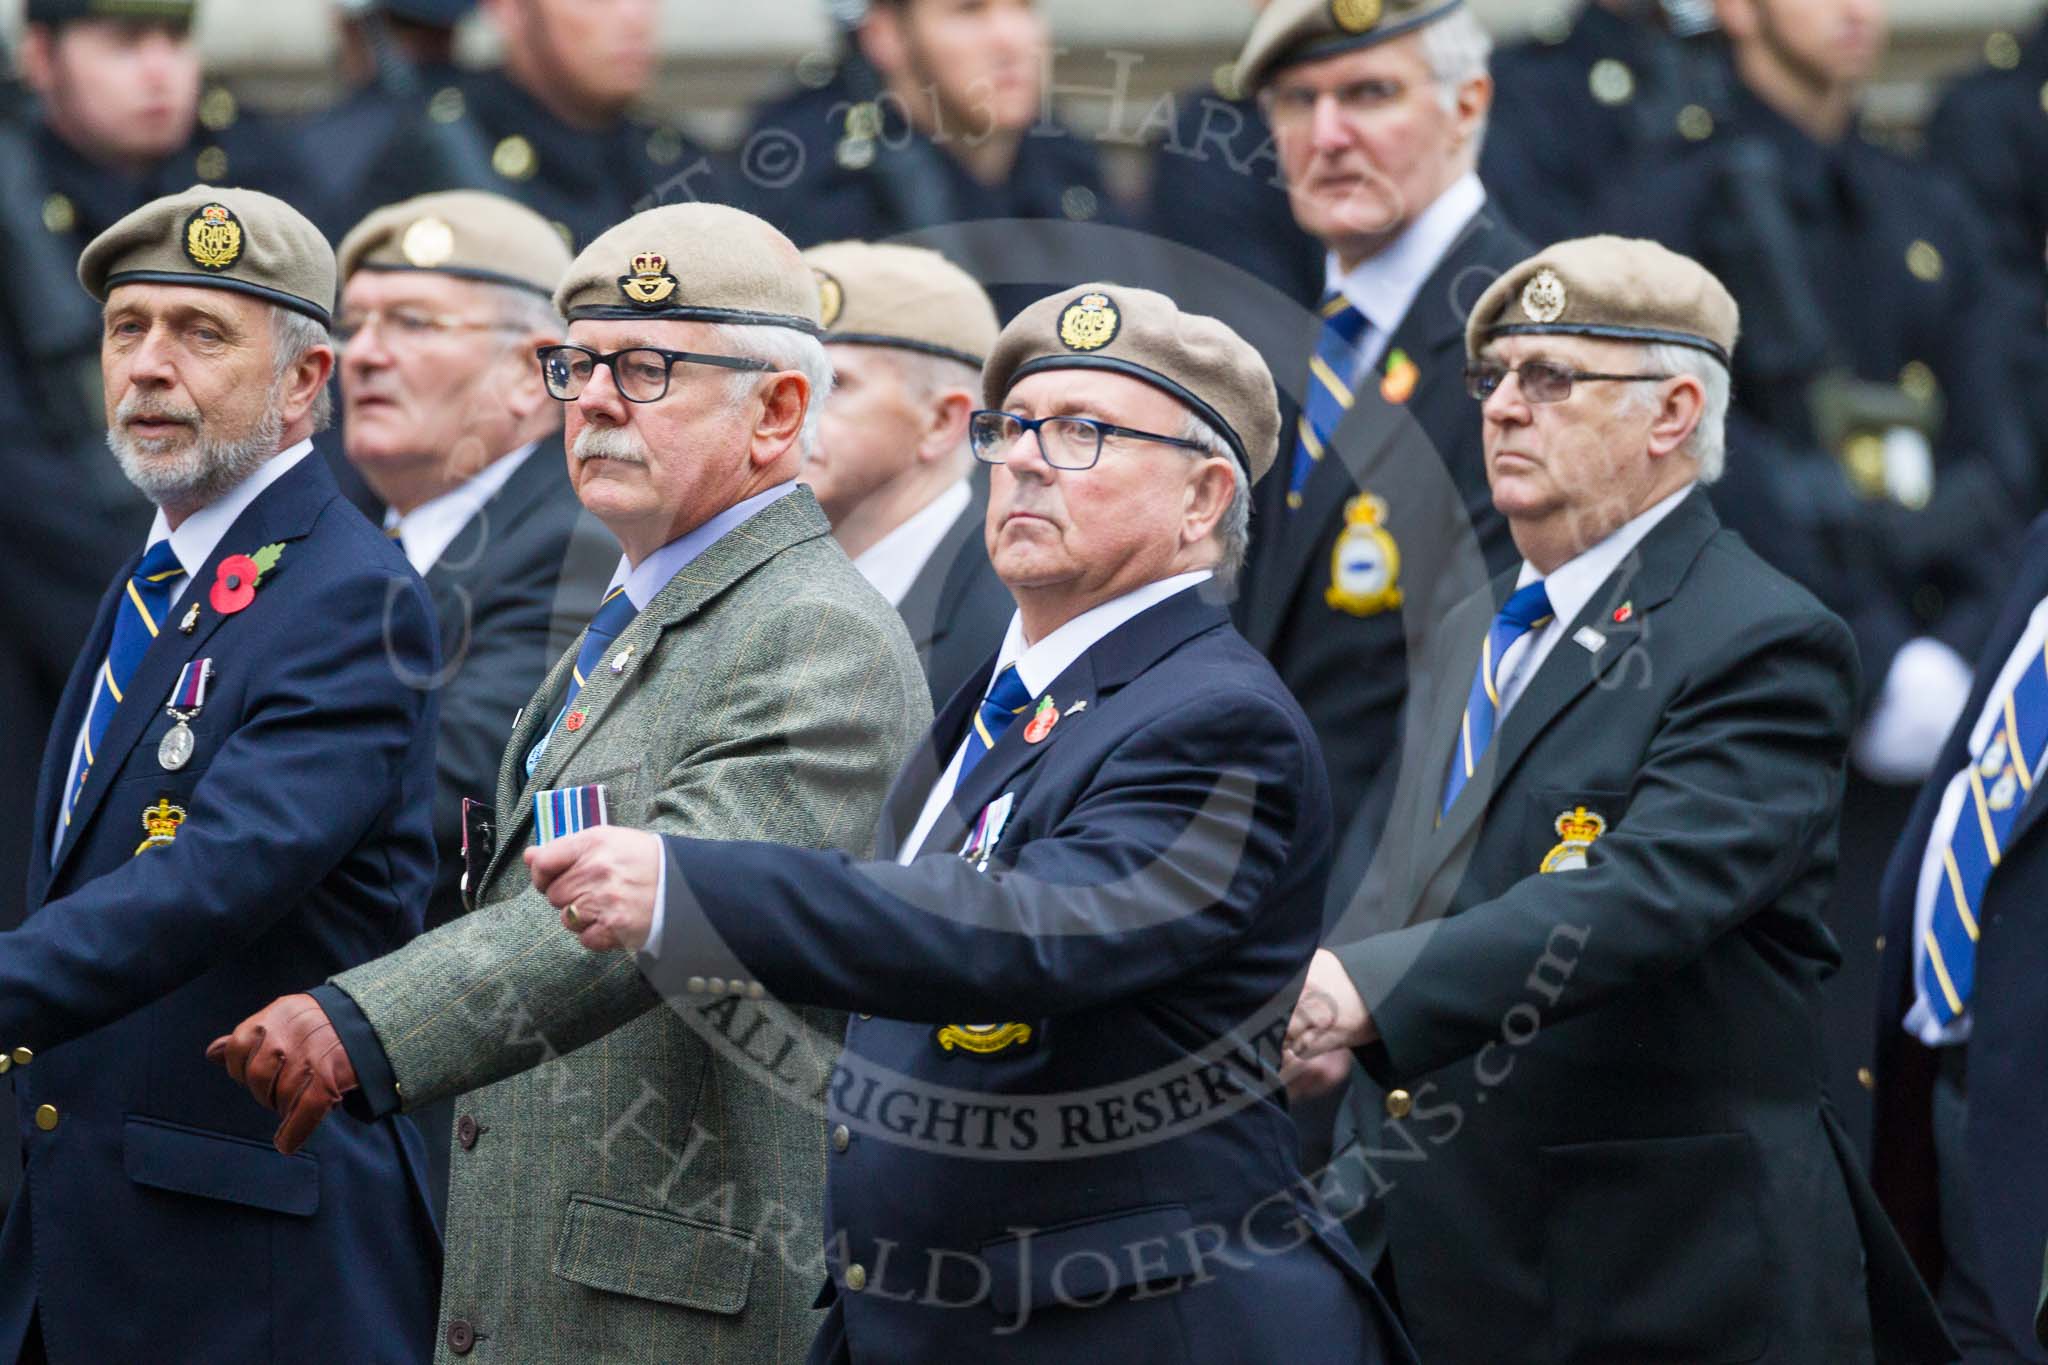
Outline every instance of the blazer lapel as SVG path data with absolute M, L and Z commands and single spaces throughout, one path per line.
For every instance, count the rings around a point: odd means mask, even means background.
M 228 618 L 212 608 L 208 597 L 221 561 L 235 554 L 248 554 L 268 543 L 286 542 L 287 547 L 271 574 L 280 575 L 291 571 L 290 543 L 305 537 L 322 507 L 338 493 L 318 454 L 308 455 L 264 492 L 236 519 L 165 619 L 126 688 L 124 698 L 112 716 L 50 872 L 54 882 L 138 740 L 167 701 L 183 666 L 198 655 Z M 195 626 L 189 635 L 178 627 L 196 609 Z
M 132 576 L 141 558 L 140 552 L 123 565 L 109 592 L 104 596 L 93 627 L 69 677 L 45 749 L 45 756 L 37 787 L 33 851 L 29 861 L 30 881 L 28 905 L 31 910 L 42 902 L 54 870 L 51 853 L 61 815 L 59 807 L 78 733 L 84 722 L 95 686 L 98 667 L 110 649 L 114 616 L 121 600 L 121 588 Z
M 1432 834 L 1414 884 L 1420 889 L 1459 847 L 1509 779 L 1530 745 L 1584 693 L 1611 670 L 1650 629 L 1651 615 L 1670 599 L 1719 523 L 1704 489 L 1697 489 L 1645 537 L 1586 604 L 1507 713 L 1473 777 Z M 1450 757 L 1450 745 L 1477 662 L 1484 626 L 1476 626 L 1471 644 L 1461 642 L 1467 667 L 1450 722 L 1435 745 L 1444 765 L 1437 772 L 1436 802 Z M 1616 623 L 1612 612 L 1625 601 L 1632 605 L 1628 621 Z M 1589 651 L 1579 638 L 1588 631 L 1600 637 L 1600 648 Z M 1505 575 L 1494 590 L 1498 596 L 1512 586 L 1513 578 Z M 1422 801 L 1427 781 L 1413 799 Z
M 949 700 L 891 786 L 876 832 L 875 857 L 886 860 L 895 859 L 917 822 L 934 786 L 943 776 L 952 755 L 966 735 L 969 714 L 978 706 L 983 690 L 964 686 Z M 987 678 L 992 675 L 996 656 L 992 655 L 974 677 Z

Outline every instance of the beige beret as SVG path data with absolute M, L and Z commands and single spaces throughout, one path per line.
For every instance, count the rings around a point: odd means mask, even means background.
M 1211 317 L 1183 312 L 1164 294 L 1106 283 L 1092 283 L 1032 303 L 1003 329 L 983 371 L 984 401 L 999 407 L 1016 381 L 1043 370 L 1068 368 L 1104 370 L 1142 379 L 1183 402 L 1221 435 L 1256 482 L 1274 462 L 1279 426 L 1276 390 L 1269 368 L 1256 350 L 1227 325 Z
M 129 213 L 90 242 L 79 257 L 78 277 L 89 295 L 104 303 L 110 290 L 124 283 L 153 283 L 213 287 L 252 295 L 330 324 L 336 292 L 336 263 L 332 248 L 314 225 L 289 204 L 255 190 L 197 185 L 181 194 L 159 198 Z
M 595 238 L 575 259 L 554 297 L 558 309 L 568 321 L 642 319 L 781 326 L 819 335 L 819 295 L 815 277 L 795 246 L 768 222 L 736 208 L 702 202 L 660 206 L 634 215 Z
M 816 274 L 826 341 L 905 348 L 953 359 L 980 369 L 1000 330 L 996 312 L 982 286 L 970 275 L 937 252 L 923 247 L 843 241 L 816 246 L 802 253 Z
M 550 299 L 570 266 L 571 254 L 560 233 L 539 213 L 506 197 L 481 191 L 457 190 L 424 195 L 376 209 L 346 234 L 337 252 L 340 275 L 344 282 L 360 269 L 430 271 L 529 290 Z
M 1468 358 L 1474 358 L 1489 340 L 1506 335 L 1558 334 L 1691 347 L 1706 352 L 1728 367 L 1739 331 L 1739 306 L 1719 280 L 1697 262 L 1650 241 L 1599 235 L 1552 245 L 1503 274 L 1481 297 L 1469 318 L 1466 339 Z
M 1246 41 L 1234 73 L 1238 92 L 1252 95 L 1280 68 L 1379 44 L 1434 22 L 1461 8 L 1464 0 L 1273 0 L 1258 17 Z

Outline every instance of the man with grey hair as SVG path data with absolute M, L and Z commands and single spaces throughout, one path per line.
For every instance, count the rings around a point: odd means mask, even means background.
M 1271 659 L 1314 722 L 1328 762 L 1341 838 L 1332 896 L 1340 902 L 1363 874 L 1376 842 L 1408 685 L 1408 651 L 1458 598 L 1513 558 L 1505 523 L 1488 499 L 1477 415 L 1463 394 L 1457 348 L 1468 309 L 1488 283 L 1532 248 L 1494 213 L 1475 170 L 1491 103 L 1488 35 L 1461 0 L 1397 0 L 1368 4 L 1276 0 L 1258 18 L 1238 62 L 1237 83 L 1256 98 L 1272 127 L 1295 218 L 1325 249 L 1320 305 L 1297 329 L 1302 367 L 1281 376 L 1286 393 L 1277 469 L 1256 491 L 1259 532 L 1236 615 L 1248 639 Z
M 98 236 L 79 258 L 79 280 L 105 307 L 100 355 L 110 445 L 123 470 L 159 509 L 147 540 L 107 592 L 49 738 L 35 807 L 27 921 L 0 941 L 0 1033 L 21 1119 L 24 1179 L 0 1240 L 0 1359 L 269 1361 L 287 1336 L 309 1332 L 331 1358 L 417 1362 L 427 1357 L 439 1244 L 417 1175 L 424 1154 L 412 1125 L 336 1127 L 293 1160 L 266 1149 L 269 1116 L 202 1058 L 208 1040 L 291 981 L 337 972 L 399 947 L 417 932 L 434 863 L 429 831 L 435 698 L 405 681 L 437 667 L 432 613 L 418 577 L 344 498 L 311 446 L 334 356 L 327 330 L 336 277 L 333 250 L 293 208 L 257 192 L 201 186 L 145 205 Z
M 352 1121 L 321 1122 L 341 1102 L 366 1119 L 458 1096 L 439 1338 L 445 1359 L 480 1351 L 531 1363 L 785 1360 L 811 1337 L 825 1142 L 812 1102 L 836 1054 L 840 1022 L 729 998 L 706 1010 L 665 1008 L 628 962 L 597 959 L 570 942 L 526 876 L 520 851 L 589 823 L 865 852 L 887 781 L 930 715 L 923 680 L 899 618 L 850 566 L 811 494 L 794 481 L 830 376 L 818 338 L 818 287 L 795 247 L 761 220 L 725 206 L 687 203 L 642 212 L 597 239 L 576 259 L 554 295 L 570 336 L 538 357 L 547 392 L 564 405 L 570 479 L 582 504 L 616 536 L 625 553 L 594 619 L 527 701 L 502 749 L 492 833 L 473 825 L 466 860 L 474 910 L 398 952 L 257 1012 L 216 1049 L 232 1075 L 285 1117 L 275 1139 L 282 1152 Z
M 1719 472 L 1728 388 L 1697 376 L 1730 367 L 1739 325 L 1735 300 L 1706 269 L 1653 243 L 1601 236 L 1550 246 L 1497 281 L 1474 310 L 1467 335 L 1470 392 L 1482 402 L 1489 478 L 1524 562 L 1454 609 L 1426 665 L 1443 683 L 1409 742 L 1379 867 L 1310 970 L 1287 1035 L 1296 1057 L 1351 1053 L 1362 1066 L 1345 1117 L 1359 1139 L 1349 1181 L 1385 1210 L 1390 1266 L 1425 1360 L 1525 1359 L 1533 1341 L 1553 1360 L 1948 1361 L 1956 1355 L 1827 1098 L 1819 990 L 1842 956 L 1821 915 L 1831 893 L 1858 664 L 1849 628 L 1722 526 L 1704 487 Z

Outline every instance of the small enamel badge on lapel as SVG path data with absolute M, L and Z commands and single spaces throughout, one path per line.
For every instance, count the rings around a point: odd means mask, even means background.
M 1085 698 L 1074 703 L 1069 709 L 1067 713 L 1070 716 L 1077 716 L 1083 713 L 1087 708 L 1088 702 Z
M 179 626 L 180 632 L 188 635 L 194 633 L 200 614 L 200 604 L 195 601 L 190 606 Z
M 1060 718 L 1060 714 L 1052 698 L 1047 696 L 1040 699 L 1036 711 L 1023 732 L 1023 738 L 1027 744 L 1038 744 L 1049 735 Z
M 609 670 L 613 676 L 622 675 L 632 652 L 632 646 L 626 646 L 613 656 L 609 664 Z
M 1598 653 L 1604 646 L 1607 637 L 1591 627 L 1581 627 L 1573 636 L 1576 643 L 1591 653 Z

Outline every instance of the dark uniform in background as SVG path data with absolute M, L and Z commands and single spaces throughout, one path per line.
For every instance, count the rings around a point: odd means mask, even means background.
M 2034 498 L 2033 460 L 2008 368 L 1996 362 L 2012 337 L 2012 311 L 1987 263 L 1986 235 L 1977 212 L 1946 180 L 1850 134 L 1832 146 L 1818 142 L 1739 86 L 1728 118 L 1693 154 L 1618 186 L 1608 221 L 1627 234 L 1653 238 L 1700 261 L 1724 281 L 1744 309 L 1746 343 L 1735 361 L 1728 478 L 1714 492 L 1715 505 L 1753 547 L 1843 616 L 1857 636 L 1867 707 L 1903 645 L 1931 636 L 1968 661 L 1984 643 L 1998 599 L 1991 571 Z M 1853 769 L 1844 803 L 1842 874 L 1830 923 L 1845 946 L 1844 968 L 1830 985 L 1827 1018 L 1833 1086 L 1853 1133 L 1867 1133 L 1868 1100 L 1857 1068 L 1869 1050 L 1869 1007 L 1878 965 L 1868 922 L 1880 872 L 1907 817 L 1916 785 L 1874 780 Z M 1887 482 L 1885 430 L 1925 422 L 1929 462 L 1918 490 Z

